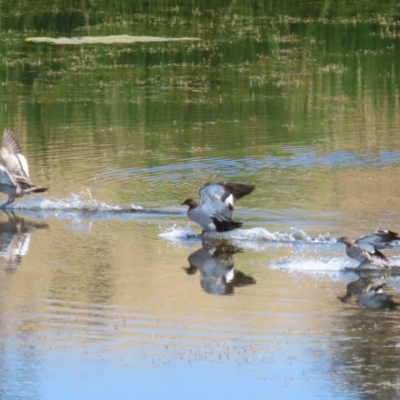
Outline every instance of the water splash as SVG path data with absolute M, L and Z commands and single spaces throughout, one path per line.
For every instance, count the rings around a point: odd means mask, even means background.
M 203 235 L 199 235 L 190 230 L 189 225 L 183 228 L 175 225 L 158 235 L 162 238 L 175 241 L 180 240 L 192 239 L 194 238 L 208 240 L 230 240 L 244 244 L 254 242 L 268 243 L 273 242 L 295 242 L 318 243 L 327 243 L 331 244 L 336 243 L 336 239 L 331 237 L 329 233 L 322 235 L 312 236 L 300 229 L 292 228 L 291 232 L 270 232 L 264 228 L 259 227 L 248 229 L 238 229 L 227 232 L 208 232 Z
M 124 208 L 119 205 L 110 205 L 104 202 L 95 199 L 92 194 L 89 188 L 76 194 L 73 193 L 68 197 L 60 199 L 44 198 L 40 197 L 28 198 L 10 205 L 4 210 L 15 211 L 24 215 L 29 215 L 39 219 L 43 219 L 47 217 L 53 217 L 61 219 L 70 219 L 76 222 L 80 222 L 84 220 L 90 220 L 116 218 L 124 219 L 137 218 L 142 214 L 163 213 L 159 211 L 146 210 L 139 206 L 131 205 L 130 207 Z
M 88 188 L 76 194 L 72 193 L 69 197 L 61 199 L 44 198 L 40 197 L 25 199 L 19 202 L 12 204 L 5 209 L 8 210 L 14 210 L 25 213 L 28 211 L 52 211 L 85 213 L 95 215 L 93 214 L 100 213 L 113 215 L 124 214 L 145 214 L 168 215 L 177 215 L 181 213 L 181 211 L 157 209 L 148 209 L 139 205 L 131 204 L 127 207 L 123 207 L 119 205 L 110 205 L 102 201 L 94 199 L 89 188 Z
M 299 241 L 317 243 L 333 243 L 336 241 L 331 238 L 329 234 L 314 236 L 308 234 L 303 230 L 295 228 L 291 228 L 291 232 L 270 232 L 264 228 L 256 227 L 257 228 L 235 230 L 224 233 L 207 233 L 206 235 L 210 237 L 218 237 L 223 236 L 227 238 L 238 240 L 284 242 L 294 242 Z
M 273 269 L 286 269 L 304 271 L 341 271 L 350 269 L 354 269 L 358 264 L 353 262 L 352 260 L 341 257 L 336 257 L 313 259 L 301 259 L 292 257 L 294 258 L 279 261 L 269 265 Z
M 89 188 L 76 194 L 73 194 L 68 198 L 61 199 L 57 200 L 49 198 L 45 198 L 37 197 L 32 200 L 24 200 L 12 206 L 13 209 L 30 209 L 53 210 L 70 210 L 93 211 L 106 211 L 121 210 L 121 206 L 111 206 L 103 202 L 94 199 Z
M 282 260 L 275 262 L 269 264 L 269 268 L 277 270 L 288 270 L 293 273 L 301 272 L 315 277 L 320 276 L 328 276 L 330 279 L 340 281 L 348 281 L 349 278 L 358 277 L 354 269 L 359 265 L 353 261 L 353 260 L 341 257 L 335 257 L 311 259 L 300 259 L 297 257 L 291 257 L 290 259 Z
M 135 210 L 140 211 L 145 209 L 141 206 L 132 204 L 131 204 L 131 209 L 133 210 Z
M 159 237 L 175 242 L 182 241 L 197 241 L 202 238 L 201 237 L 201 236 L 192 231 L 189 227 L 190 223 L 184 228 L 174 225 L 163 232 L 159 234 Z

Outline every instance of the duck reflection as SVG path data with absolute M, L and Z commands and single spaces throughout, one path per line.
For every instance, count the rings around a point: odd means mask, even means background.
M 388 294 L 384 294 L 383 290 L 387 285 L 386 281 L 383 277 L 369 276 L 371 277 L 361 276 L 360 278 L 349 283 L 346 288 L 346 294 L 343 296 L 338 296 L 338 299 L 345 303 L 353 301 L 364 307 L 374 309 L 396 309 L 398 305 L 393 299 L 393 296 Z
M 0 214 L 0 255 L 4 260 L 3 267 L 8 272 L 14 272 L 21 264 L 23 256 L 27 254 L 29 248 L 30 238 L 30 232 L 36 229 L 49 228 L 46 223 L 30 221 L 26 221 L 25 219 L 18 216 L 13 212 L 3 210 Z
M 234 269 L 234 265 L 233 254 L 244 251 L 240 248 L 224 243 L 220 243 L 216 245 L 203 243 L 203 246 L 188 257 L 190 267 L 184 269 L 188 274 L 192 275 L 199 271 L 201 278 L 201 287 L 206 293 L 221 295 L 233 294 L 235 287 L 244 286 L 257 283 L 254 278 Z

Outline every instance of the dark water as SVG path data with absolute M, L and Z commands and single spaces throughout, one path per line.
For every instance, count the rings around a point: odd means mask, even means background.
M 353 301 L 344 304 L 336 298 L 345 294 L 347 283 L 366 276 L 346 269 L 357 266 L 334 239 L 343 235 L 358 237 L 377 229 L 398 230 L 400 186 L 399 47 L 398 11 L 396 2 L 327 3 L 323 2 L 184 2 L 87 2 L 35 2 L 1 3 L 0 126 L 14 131 L 29 161 L 33 182 L 51 188 L 42 196 L 21 198 L 0 215 L 0 399 L 141 398 L 278 398 L 393 399 L 399 397 L 399 310 L 369 309 Z M 200 227 L 188 222 L 182 200 L 196 196 L 202 183 L 222 180 L 256 184 L 256 190 L 238 202 L 234 217 L 245 225 L 239 230 L 201 242 Z M 376 274 L 388 282 L 383 292 L 399 302 L 399 277 Z M 70 44 L 70 38 L 85 36 L 87 41 L 110 36 L 110 43 Z M 395 263 L 400 255 L 399 249 L 384 251 Z M 121 43 L 121 35 L 130 35 L 132 43 Z M 55 38 L 67 38 L 55 45 Z

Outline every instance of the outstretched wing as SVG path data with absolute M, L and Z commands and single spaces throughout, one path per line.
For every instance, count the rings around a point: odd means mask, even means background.
M 244 196 L 249 194 L 255 189 L 254 185 L 243 184 L 239 183 L 223 182 L 217 182 L 216 185 L 219 185 L 224 187 L 226 191 L 229 191 L 229 194 L 233 196 L 233 200 L 236 201 L 243 197 Z
M 17 184 L 12 177 L 6 168 L 2 165 L 0 165 L 0 185 L 8 186 L 17 188 Z
M 3 163 L 11 175 L 20 177 L 30 181 L 29 170 L 28 162 L 23 154 L 20 146 L 17 140 L 13 134 L 10 130 L 5 129 L 3 133 L 2 142 L 1 156 L 3 160 Z
M 378 253 L 382 255 L 378 250 L 381 249 L 387 249 L 395 247 L 400 245 L 400 236 L 396 232 L 385 230 L 379 230 L 370 233 L 363 237 L 356 240 L 355 242 L 361 247 L 369 252 L 374 254 Z
M 231 195 L 230 191 L 223 186 L 219 184 L 205 184 L 200 188 L 199 195 L 199 206 L 202 210 L 204 212 L 211 217 L 217 218 L 221 220 L 228 220 L 232 218 L 233 207 L 229 201 L 227 201 Z
M 233 207 L 234 201 L 238 200 L 244 196 L 251 193 L 255 188 L 255 186 L 246 184 L 225 182 L 219 182 L 215 183 L 208 183 L 204 185 L 200 189 L 199 193 L 200 201 L 200 205 L 203 203 L 209 203 L 211 198 L 211 203 L 220 210 L 225 210 L 225 213 L 229 213 L 230 218 L 232 217 Z M 219 204 L 217 203 L 222 203 L 223 205 Z
M 10 130 L 6 129 L 5 129 L 3 133 L 2 142 L 2 146 L 6 148 L 9 152 L 11 154 L 22 154 L 22 150 L 19 144 L 14 135 Z

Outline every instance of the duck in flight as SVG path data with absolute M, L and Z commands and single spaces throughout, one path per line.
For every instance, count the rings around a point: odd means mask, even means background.
M 221 182 L 215 183 L 208 183 L 202 186 L 199 191 L 199 202 L 192 198 L 188 198 L 181 204 L 189 207 L 187 213 L 189 218 L 201 226 L 203 232 L 225 232 L 239 227 L 243 224 L 233 220 L 233 213 L 234 209 L 233 205 L 234 201 L 238 200 L 244 196 L 249 194 L 255 189 L 255 185 L 250 185 L 238 183 Z
M 393 248 L 400 244 L 400 236 L 396 233 L 392 231 L 382 230 L 378 230 L 356 240 L 354 240 L 346 236 L 341 237 L 336 241 L 346 245 L 346 254 L 351 258 L 355 259 L 360 262 L 360 267 L 377 268 L 387 268 L 395 266 L 378 250 Z
M 49 188 L 38 187 L 32 184 L 30 179 L 28 163 L 25 157 L 22 153 L 21 147 L 13 134 L 10 130 L 5 129 L 2 138 L 2 147 L 0 153 L 3 163 L 0 167 L 0 192 L 5 193 L 8 197 L 7 202 L 0 206 L 2 208 L 11 203 L 15 200 L 15 198 L 24 196 L 25 194 L 46 192 Z

